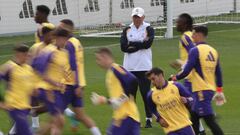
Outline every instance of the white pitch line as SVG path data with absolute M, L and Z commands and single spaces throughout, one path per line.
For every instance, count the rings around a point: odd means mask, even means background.
M 118 44 L 111 44 L 107 45 L 99 46 L 94 46 L 84 47 L 85 50 L 97 49 L 103 47 L 114 47 L 120 45 Z M 12 56 L 12 54 L 8 54 L 4 55 L 1 55 L 0 58 L 2 58 Z
M 87 50 L 90 49 L 88 50 L 93 49 L 97 49 L 103 47 L 114 47 L 120 45 L 118 44 L 111 44 L 107 45 L 99 46 L 93 46 L 85 47 L 83 48 Z
M 108 44 L 110 45 L 98 46 L 94 46 L 84 47 L 84 49 L 88 50 L 93 49 L 97 49 L 103 47 L 114 47 L 120 45 L 118 44 Z M 233 29 L 229 30 L 225 30 L 213 31 L 209 33 L 218 33 L 225 32 L 236 31 L 240 30 L 240 29 Z M 1 55 L 0 58 L 12 56 L 12 54 L 7 54 L 5 55 Z M 174 36 L 174 38 L 178 38 L 180 36 Z M 154 39 L 157 40 L 165 40 L 163 39 Z M 0 46 L 4 46 L 5 45 L 0 45 Z

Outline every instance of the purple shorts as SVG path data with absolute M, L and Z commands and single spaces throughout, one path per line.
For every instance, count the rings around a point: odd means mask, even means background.
M 10 117 L 13 119 L 14 123 L 15 121 L 17 135 L 33 135 L 33 134 L 30 129 L 29 123 L 28 122 L 28 118 L 29 110 L 19 110 L 15 109 L 10 111 L 9 112 Z
M 54 100 L 52 101 L 48 100 L 46 93 L 47 93 L 47 90 L 41 89 L 39 89 L 39 92 L 38 99 L 44 103 L 47 108 L 49 113 L 52 115 L 62 114 L 64 110 L 64 99 L 63 94 L 59 91 L 56 90 L 50 91 L 53 92 Z
M 188 126 L 186 127 L 185 127 L 176 131 L 168 133 L 167 135 L 195 135 L 194 131 L 192 127 L 193 126 Z
M 68 85 L 67 84 L 66 89 L 64 95 L 64 99 L 65 105 L 64 103 L 64 108 L 65 110 L 70 103 L 73 107 L 83 107 L 83 102 L 82 98 L 77 96 L 75 93 L 75 89 L 77 88 L 76 86 Z
M 210 90 L 206 90 L 202 91 L 194 92 L 193 95 L 194 100 L 193 105 L 193 112 L 196 112 L 200 117 L 203 116 L 209 115 L 213 115 L 214 113 L 211 102 L 214 95 L 214 91 Z
M 113 121 L 107 132 L 107 135 L 140 135 L 140 123 L 129 117 L 125 118 L 127 119 L 122 120 L 120 125 L 118 126 L 116 126 L 116 123 L 115 125 Z

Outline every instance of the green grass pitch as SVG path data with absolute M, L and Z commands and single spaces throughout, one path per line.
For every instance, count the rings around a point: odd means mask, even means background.
M 208 41 L 208 43 L 214 47 L 219 51 L 223 73 L 225 94 L 227 99 L 227 104 L 221 107 L 214 106 L 218 119 L 217 119 L 226 135 L 240 135 L 240 120 L 239 113 L 240 115 L 239 103 L 240 87 L 239 85 L 240 79 L 238 78 L 240 74 L 240 45 L 239 47 L 240 39 L 240 25 L 218 25 L 209 25 L 210 31 Z M 80 38 L 83 45 L 85 48 L 85 63 L 87 83 L 88 84 L 85 90 L 85 100 L 84 98 L 86 113 L 88 114 L 93 118 L 103 134 L 105 134 L 111 120 L 111 115 L 112 111 L 110 107 L 105 105 L 101 106 L 96 106 L 92 105 L 89 98 L 92 90 L 104 95 L 107 95 L 105 84 L 105 72 L 96 65 L 95 60 L 94 51 L 97 49 L 90 46 L 100 46 L 109 45 L 115 56 L 116 62 L 122 64 L 123 53 L 120 50 L 118 38 Z M 168 63 L 172 60 L 178 58 L 178 38 L 173 39 L 155 40 L 152 47 L 153 53 L 153 62 L 154 66 L 162 67 L 165 70 L 167 78 L 171 74 L 175 73 L 175 71 L 169 67 Z M 33 41 L 33 34 L 28 36 L 8 37 L 0 37 L 0 64 L 11 58 L 12 48 L 16 43 L 22 42 L 26 42 L 30 45 Z M 11 121 L 8 116 L 4 111 L 0 111 L 0 128 L 5 134 L 10 129 Z M 71 133 L 69 123 L 67 120 L 65 125 L 64 134 L 69 135 L 90 135 L 90 131 L 81 124 L 77 133 Z M 141 131 L 142 135 L 156 135 L 163 134 L 161 127 L 153 121 L 153 129 L 146 129 L 142 128 Z M 138 92 L 137 102 L 141 115 L 141 120 L 143 124 L 145 120 L 143 108 L 143 103 Z M 43 115 L 39 117 L 41 122 L 45 122 L 49 115 Z M 4 88 L 3 85 L 0 85 L 1 94 Z M 206 126 L 207 134 L 211 134 L 209 129 Z

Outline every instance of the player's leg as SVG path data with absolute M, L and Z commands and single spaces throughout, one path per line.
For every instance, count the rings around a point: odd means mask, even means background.
M 150 80 L 147 79 L 144 71 L 140 71 L 142 72 L 138 72 L 138 76 L 140 91 L 142 98 L 144 102 L 145 111 L 146 117 L 146 123 L 145 128 L 150 128 L 153 126 L 151 125 L 152 119 L 152 114 L 148 106 L 147 101 L 147 94 L 150 90 L 151 84 Z
M 64 109 L 64 96 L 60 91 L 56 90 L 57 91 L 53 91 L 54 100 L 51 101 L 53 101 L 53 105 L 54 109 L 51 114 L 52 114 L 53 118 L 53 123 L 55 127 L 53 128 L 55 132 L 61 134 L 64 127 L 64 122 L 65 122 L 63 113 Z
M 137 86 L 137 88 L 132 90 L 131 93 L 134 97 L 134 98 L 136 102 L 136 97 L 139 84 L 137 84 L 136 88 Z M 138 76 L 138 72 L 132 72 L 130 73 L 134 74 L 134 75 L 138 80 L 139 75 Z M 136 82 L 138 83 L 140 81 Z
M 201 91 L 197 93 L 198 99 L 198 111 L 199 109 L 198 114 L 199 116 L 203 117 L 206 123 L 209 127 L 214 135 L 222 135 L 223 133 L 221 129 L 218 125 L 215 120 L 214 113 L 211 102 L 212 102 L 212 99 L 214 95 L 214 92 L 209 90 L 207 91 Z
M 69 108 L 66 108 L 64 111 L 65 117 L 66 115 L 71 125 L 71 129 L 73 132 L 77 132 L 78 131 L 78 127 L 80 122 L 76 119 L 75 113 Z
M 48 131 L 56 133 L 61 133 L 62 130 L 64 125 L 63 107 L 62 106 L 64 105 L 63 101 L 63 96 L 60 91 L 50 91 L 41 89 L 39 90 L 41 94 L 39 98 L 43 101 L 48 110 L 51 116 L 51 120 L 45 125 L 47 126 L 42 127 L 39 133 L 42 134 L 48 133 Z
M 76 95 L 75 90 L 76 89 L 71 90 L 72 93 L 68 93 L 72 95 L 71 103 L 73 107 L 73 111 L 75 112 L 75 116 L 77 120 L 81 121 L 86 127 L 90 129 L 90 131 L 92 134 L 93 135 L 101 135 L 101 133 L 99 129 L 96 125 L 94 121 L 85 113 L 83 105 L 83 92 L 81 96 L 80 95 Z
M 92 134 L 93 135 L 101 135 L 99 128 L 98 128 L 93 120 L 84 112 L 84 108 L 82 107 L 74 107 L 74 109 L 73 109 L 76 115 L 76 118 L 80 121 L 88 128 L 89 128 Z
M 215 119 L 215 116 L 213 115 L 207 115 L 209 116 L 205 116 L 203 117 L 207 125 L 211 130 L 213 134 L 214 135 L 223 135 L 223 132 L 220 127 L 217 123 Z
M 36 113 L 36 109 L 34 109 L 34 108 L 39 106 L 39 101 L 37 97 L 32 97 L 32 100 L 31 104 L 33 108 L 32 111 L 31 109 L 32 121 L 32 126 L 33 130 L 38 129 L 40 127 L 38 114 Z
M 14 123 L 11 129 L 10 129 L 8 134 L 11 135 L 15 135 L 16 133 L 16 123 Z
M 184 83 L 183 83 L 185 87 L 188 91 L 192 93 L 192 84 L 188 79 L 184 79 Z M 201 119 L 199 122 L 199 134 L 202 135 L 206 135 L 205 130 L 202 124 Z M 189 109 L 190 115 L 192 110 L 190 107 Z
M 28 123 L 28 119 L 27 117 L 29 113 L 29 110 L 15 110 L 17 109 L 9 111 L 9 114 L 10 116 L 14 121 L 16 125 L 16 129 L 17 135 L 33 135 L 33 134 L 30 129 L 30 127 Z
M 201 114 L 208 127 L 209 127 L 214 135 L 223 135 L 223 132 L 217 123 L 215 119 L 215 114 L 213 110 L 211 102 L 212 102 L 212 99 L 214 95 L 214 92 L 212 91 L 205 91 L 203 92 L 204 100 L 201 105 L 202 105 L 203 111 L 202 111 L 203 113 Z
M 199 121 L 199 135 L 206 135 L 206 133 L 203 125 L 201 119 Z
M 196 135 L 200 134 L 199 133 L 199 122 L 200 118 L 198 114 L 197 113 L 192 111 L 191 114 L 191 120 L 193 124 L 192 125 L 194 131 Z
M 67 117 L 70 122 L 71 126 L 71 130 L 74 132 L 76 132 L 78 129 L 79 123 L 80 122 L 76 119 L 75 114 L 70 108 L 67 108 L 70 103 L 72 103 L 72 101 L 74 97 L 74 87 L 70 85 L 68 85 L 67 84 L 66 89 L 64 93 L 64 103 L 65 101 L 64 105 L 65 103 L 64 108 L 64 113 Z

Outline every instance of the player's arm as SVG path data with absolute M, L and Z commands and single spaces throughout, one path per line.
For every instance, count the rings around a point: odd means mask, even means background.
M 10 77 L 10 73 L 12 69 L 12 68 L 10 64 L 5 64 L 1 66 L 0 69 L 0 83 L 2 79 L 3 80 L 7 82 L 8 82 Z M 8 110 L 7 105 L 6 107 L 4 103 L 1 102 L 4 101 L 4 95 L 1 94 L 4 94 L 0 92 L 0 109 Z
M 147 49 L 151 47 L 154 39 L 155 33 L 154 34 L 154 29 L 150 26 L 149 26 L 146 28 L 147 34 L 146 40 L 145 38 L 143 42 L 130 42 L 129 45 L 131 46 L 135 46 L 139 49 Z
M 216 84 L 218 88 L 221 88 L 223 86 L 222 79 L 222 73 L 219 59 L 218 59 L 216 68 L 215 72 L 216 80 Z
M 74 72 L 75 78 L 75 86 L 79 86 L 78 87 L 80 86 L 79 79 L 80 78 L 78 72 L 79 72 L 78 70 L 76 58 L 76 51 L 72 43 L 71 42 L 67 42 L 67 43 L 66 47 L 65 47 L 68 52 L 68 57 L 71 70 Z
M 132 45 L 128 44 L 130 43 L 127 38 L 127 31 L 131 28 L 129 27 L 128 27 L 124 29 L 121 35 L 120 41 L 121 49 L 123 52 L 128 53 L 133 53 L 139 50 L 137 47 L 137 46 Z
M 197 48 L 192 48 L 189 53 L 188 59 L 186 65 L 183 66 L 183 70 L 179 73 L 177 74 L 175 79 L 178 80 L 180 80 L 184 78 L 189 75 L 189 74 L 192 70 L 196 64 L 198 59 L 199 53 Z
M 152 97 L 152 91 L 149 91 L 147 95 L 147 99 L 148 107 L 149 107 L 151 112 L 153 113 L 156 118 L 156 121 L 163 127 L 167 128 L 169 126 L 167 122 L 166 122 L 164 118 L 163 119 L 159 113 L 156 108 L 156 104 L 153 102 Z
M 158 112 L 156 108 L 156 104 L 153 102 L 152 97 L 152 92 L 154 92 L 150 90 L 147 95 L 147 99 L 148 107 L 149 107 L 151 111 L 154 115 L 156 117 L 156 121 L 159 122 L 160 118 L 161 118 L 159 113 Z
M 191 94 L 181 83 L 175 82 L 174 81 L 174 85 L 178 88 L 180 96 L 181 96 L 181 100 L 183 104 L 184 103 L 188 108 L 191 108 L 191 106 L 193 102 L 193 97 L 192 99 Z
M 129 100 L 128 96 L 124 94 L 123 93 L 120 97 L 116 98 L 111 98 L 109 99 L 104 96 L 100 95 L 95 92 L 92 92 L 92 93 L 90 98 L 93 104 L 96 105 L 107 104 L 111 105 L 114 110 L 118 109 L 122 104 Z
M 224 96 L 223 90 L 222 75 L 221 67 L 220 66 L 220 62 L 218 58 L 216 69 L 215 71 L 216 81 L 217 88 L 216 89 L 216 93 L 213 99 L 214 100 L 216 101 L 216 105 L 220 106 L 224 104 L 225 102 L 226 104 L 225 94 Z

